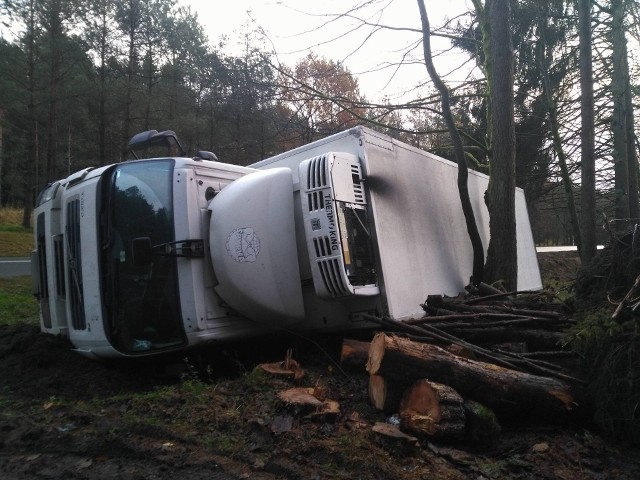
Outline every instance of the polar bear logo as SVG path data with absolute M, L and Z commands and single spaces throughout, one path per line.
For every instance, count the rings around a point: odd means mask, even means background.
M 260 249 L 260 241 L 257 235 L 251 227 L 243 227 L 233 230 L 228 236 L 226 244 L 226 248 L 230 256 L 236 261 L 241 263 L 248 262 L 255 262 Z

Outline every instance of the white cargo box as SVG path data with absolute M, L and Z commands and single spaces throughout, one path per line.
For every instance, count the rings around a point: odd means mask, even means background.
M 421 305 L 430 294 L 456 295 L 464 290 L 471 277 L 473 256 L 458 195 L 456 164 L 364 127 L 357 127 L 257 163 L 251 166 L 260 169 L 286 167 L 291 170 L 294 181 L 297 247 L 302 280 L 306 321 L 311 329 L 343 325 L 346 319 L 357 321 L 362 313 L 385 315 L 400 320 L 422 315 Z M 521 189 L 516 190 L 516 202 L 518 258 L 518 290 L 535 290 L 543 288 L 524 195 Z M 345 221 L 333 217 L 340 205 L 350 215 L 360 234 L 370 235 L 374 262 L 375 278 L 349 285 L 351 262 L 357 260 L 347 246 Z M 469 171 L 469 191 L 485 251 L 489 241 L 489 216 L 483 197 L 488 185 L 488 176 L 474 171 Z M 326 245 L 327 253 L 331 253 L 332 243 L 328 233 L 315 235 L 333 226 L 341 240 L 341 247 L 331 264 L 341 267 L 337 273 L 318 263 L 329 256 L 322 253 L 323 242 L 318 242 L 318 238 L 328 238 Z M 321 191 L 330 187 L 333 203 Z

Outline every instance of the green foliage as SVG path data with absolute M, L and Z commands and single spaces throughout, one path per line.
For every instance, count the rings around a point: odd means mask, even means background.
M 578 323 L 571 333 L 574 340 L 573 341 L 574 348 L 581 352 L 586 352 L 601 341 L 602 338 L 612 337 L 620 334 L 624 331 L 624 327 L 611 318 L 611 310 L 608 308 L 600 308 L 602 309 L 590 310 L 579 314 Z
M 303 140 L 292 131 L 304 119 L 278 86 L 278 71 L 271 61 L 259 29 L 239 37 L 243 47 L 241 56 L 228 55 L 211 44 L 197 18 L 191 11 L 172 0 L 136 1 L 127 2 L 21 2 L 8 4 L 15 31 L 21 33 L 14 41 L 0 40 L 0 104 L 3 132 L 0 205 L 17 205 L 32 201 L 46 184 L 80 169 L 119 162 L 128 155 L 126 145 L 131 136 L 143 130 L 169 128 L 176 132 L 190 155 L 201 149 L 215 152 L 221 161 L 246 165 L 300 145 Z M 359 100 L 357 79 L 341 67 L 337 89 L 318 94 L 313 103 L 329 110 L 334 104 L 329 96 Z M 316 57 L 309 66 L 319 68 L 328 61 Z
M 245 377 L 245 382 L 247 386 L 256 391 L 263 391 L 269 389 L 271 384 L 271 380 L 268 374 L 261 367 L 257 366 L 249 373 Z
M 612 319 L 610 309 L 601 309 L 584 313 L 573 333 L 572 347 L 582 356 L 585 368 L 589 374 L 587 390 L 587 397 L 592 405 L 595 422 L 602 428 L 617 438 L 640 444 L 640 337 L 639 333 L 640 325 L 636 318 L 620 324 Z

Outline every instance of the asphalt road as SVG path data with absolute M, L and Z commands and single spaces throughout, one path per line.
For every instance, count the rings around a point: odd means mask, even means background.
M 30 267 L 30 259 L 27 257 L 0 257 L 0 278 L 7 278 L 16 276 L 29 275 L 31 274 Z M 562 251 L 576 250 L 576 247 L 567 246 L 563 247 L 538 247 L 537 252 Z
M 6 278 L 27 275 L 31 275 L 30 264 L 30 259 L 27 257 L 0 257 L 0 278 Z

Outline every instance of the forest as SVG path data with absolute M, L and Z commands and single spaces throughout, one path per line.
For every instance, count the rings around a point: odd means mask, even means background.
M 174 129 L 188 151 L 212 150 L 222 161 L 245 165 L 361 123 L 452 160 L 455 150 L 440 107 L 441 93 L 433 87 L 425 68 L 424 77 L 415 79 L 414 98 L 401 103 L 367 98 L 346 63 L 310 52 L 294 65 L 281 65 L 258 30 L 243 32 L 244 54 L 228 54 L 227 38 L 208 37 L 195 13 L 175 0 L 1 0 L 0 13 L 6 37 L 0 39 L 0 206 L 24 207 L 26 226 L 36 194 L 49 182 L 85 167 L 109 164 L 127 159 L 126 143 L 137 132 L 152 129 Z M 637 85 L 638 2 L 630 0 L 473 1 L 471 11 L 432 27 L 427 36 L 445 37 L 473 69 L 466 82 L 450 88 L 450 107 L 468 166 L 497 176 L 503 129 L 492 131 L 497 105 L 493 90 L 506 75 L 493 73 L 491 31 L 491 4 L 509 4 L 508 29 L 512 62 L 512 104 L 507 112 L 515 137 L 513 157 L 516 185 L 525 189 L 536 240 L 540 244 L 594 245 L 607 239 L 602 223 L 626 229 L 630 218 L 639 218 L 634 101 Z M 423 30 L 417 29 L 414 50 L 398 53 L 398 64 L 421 58 Z M 355 3 L 349 14 L 357 20 L 361 6 L 384 2 Z M 372 25 L 362 16 L 363 27 L 392 30 L 390 26 Z

